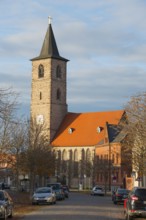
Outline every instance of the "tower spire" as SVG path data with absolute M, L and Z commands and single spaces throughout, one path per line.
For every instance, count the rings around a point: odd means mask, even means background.
M 67 62 L 68 60 L 60 56 L 57 46 L 56 42 L 52 28 L 51 23 L 52 17 L 50 16 L 49 15 L 48 20 L 49 24 L 48 27 L 44 40 L 41 51 L 39 56 L 32 59 L 31 59 L 32 61 L 35 60 L 50 58 L 53 58 L 63 60 Z

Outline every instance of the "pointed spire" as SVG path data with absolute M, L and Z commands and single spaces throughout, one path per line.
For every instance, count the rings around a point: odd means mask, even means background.
M 51 25 L 50 23 L 44 40 L 42 48 L 40 53 L 40 57 L 54 57 L 54 56 L 59 58 L 60 57 L 58 49 L 56 43 L 55 39 Z
M 51 19 L 53 18 L 49 17 L 49 24 L 45 37 L 42 47 L 40 54 L 38 57 L 31 59 L 34 60 L 42 59 L 51 58 L 60 59 L 65 61 L 69 61 L 68 60 L 60 56 L 59 53 L 56 42 L 52 28 L 51 23 Z

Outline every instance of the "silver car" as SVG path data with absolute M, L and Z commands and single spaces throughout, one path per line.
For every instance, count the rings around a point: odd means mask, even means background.
M 37 188 L 32 197 L 32 203 L 33 205 L 38 204 L 55 204 L 56 202 L 56 195 L 52 188 L 50 187 L 39 187 L 41 188 Z
M 104 192 L 103 188 L 99 186 L 95 186 L 95 188 L 94 186 L 91 192 L 91 195 L 97 195 L 104 196 Z

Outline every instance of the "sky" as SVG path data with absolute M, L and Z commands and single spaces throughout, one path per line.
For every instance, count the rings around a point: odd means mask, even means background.
M 92 0 L 88 1 L 82 0 L 73 0 L 75 1 L 61 0 L 0 0 L 0 78 L 0 88 L 7 88 L 11 87 L 15 92 L 19 93 L 18 101 L 20 105 L 19 115 L 29 116 L 30 112 L 31 90 L 31 77 L 32 65 L 30 60 L 40 54 L 41 49 L 48 25 L 48 17 L 52 16 L 52 26 L 59 52 L 61 56 L 69 60 L 67 64 L 67 103 L 69 112 L 92 112 L 118 110 L 122 109 L 132 96 L 146 91 L 146 0 Z

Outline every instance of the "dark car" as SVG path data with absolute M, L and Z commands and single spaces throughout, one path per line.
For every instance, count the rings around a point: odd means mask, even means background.
M 13 216 L 13 203 L 12 199 L 8 193 L 9 192 L 3 191 L 5 190 L 0 190 L 0 219 L 7 219 L 7 217 L 12 218 Z
M 124 203 L 124 200 L 127 198 L 130 191 L 124 188 L 118 188 L 114 193 L 113 191 L 112 198 L 114 204 L 120 203 Z
M 65 195 L 63 191 L 61 183 L 49 183 L 48 182 L 47 187 L 52 187 L 52 188 L 56 194 L 56 199 L 59 200 L 64 200 L 65 199 Z
M 146 216 L 146 188 L 138 187 L 134 187 L 129 194 L 128 197 L 125 202 L 124 209 L 125 218 L 128 220 L 131 220 L 135 218 L 145 218 Z
M 69 191 L 68 186 L 64 185 L 62 187 L 64 194 L 66 198 L 69 198 Z

